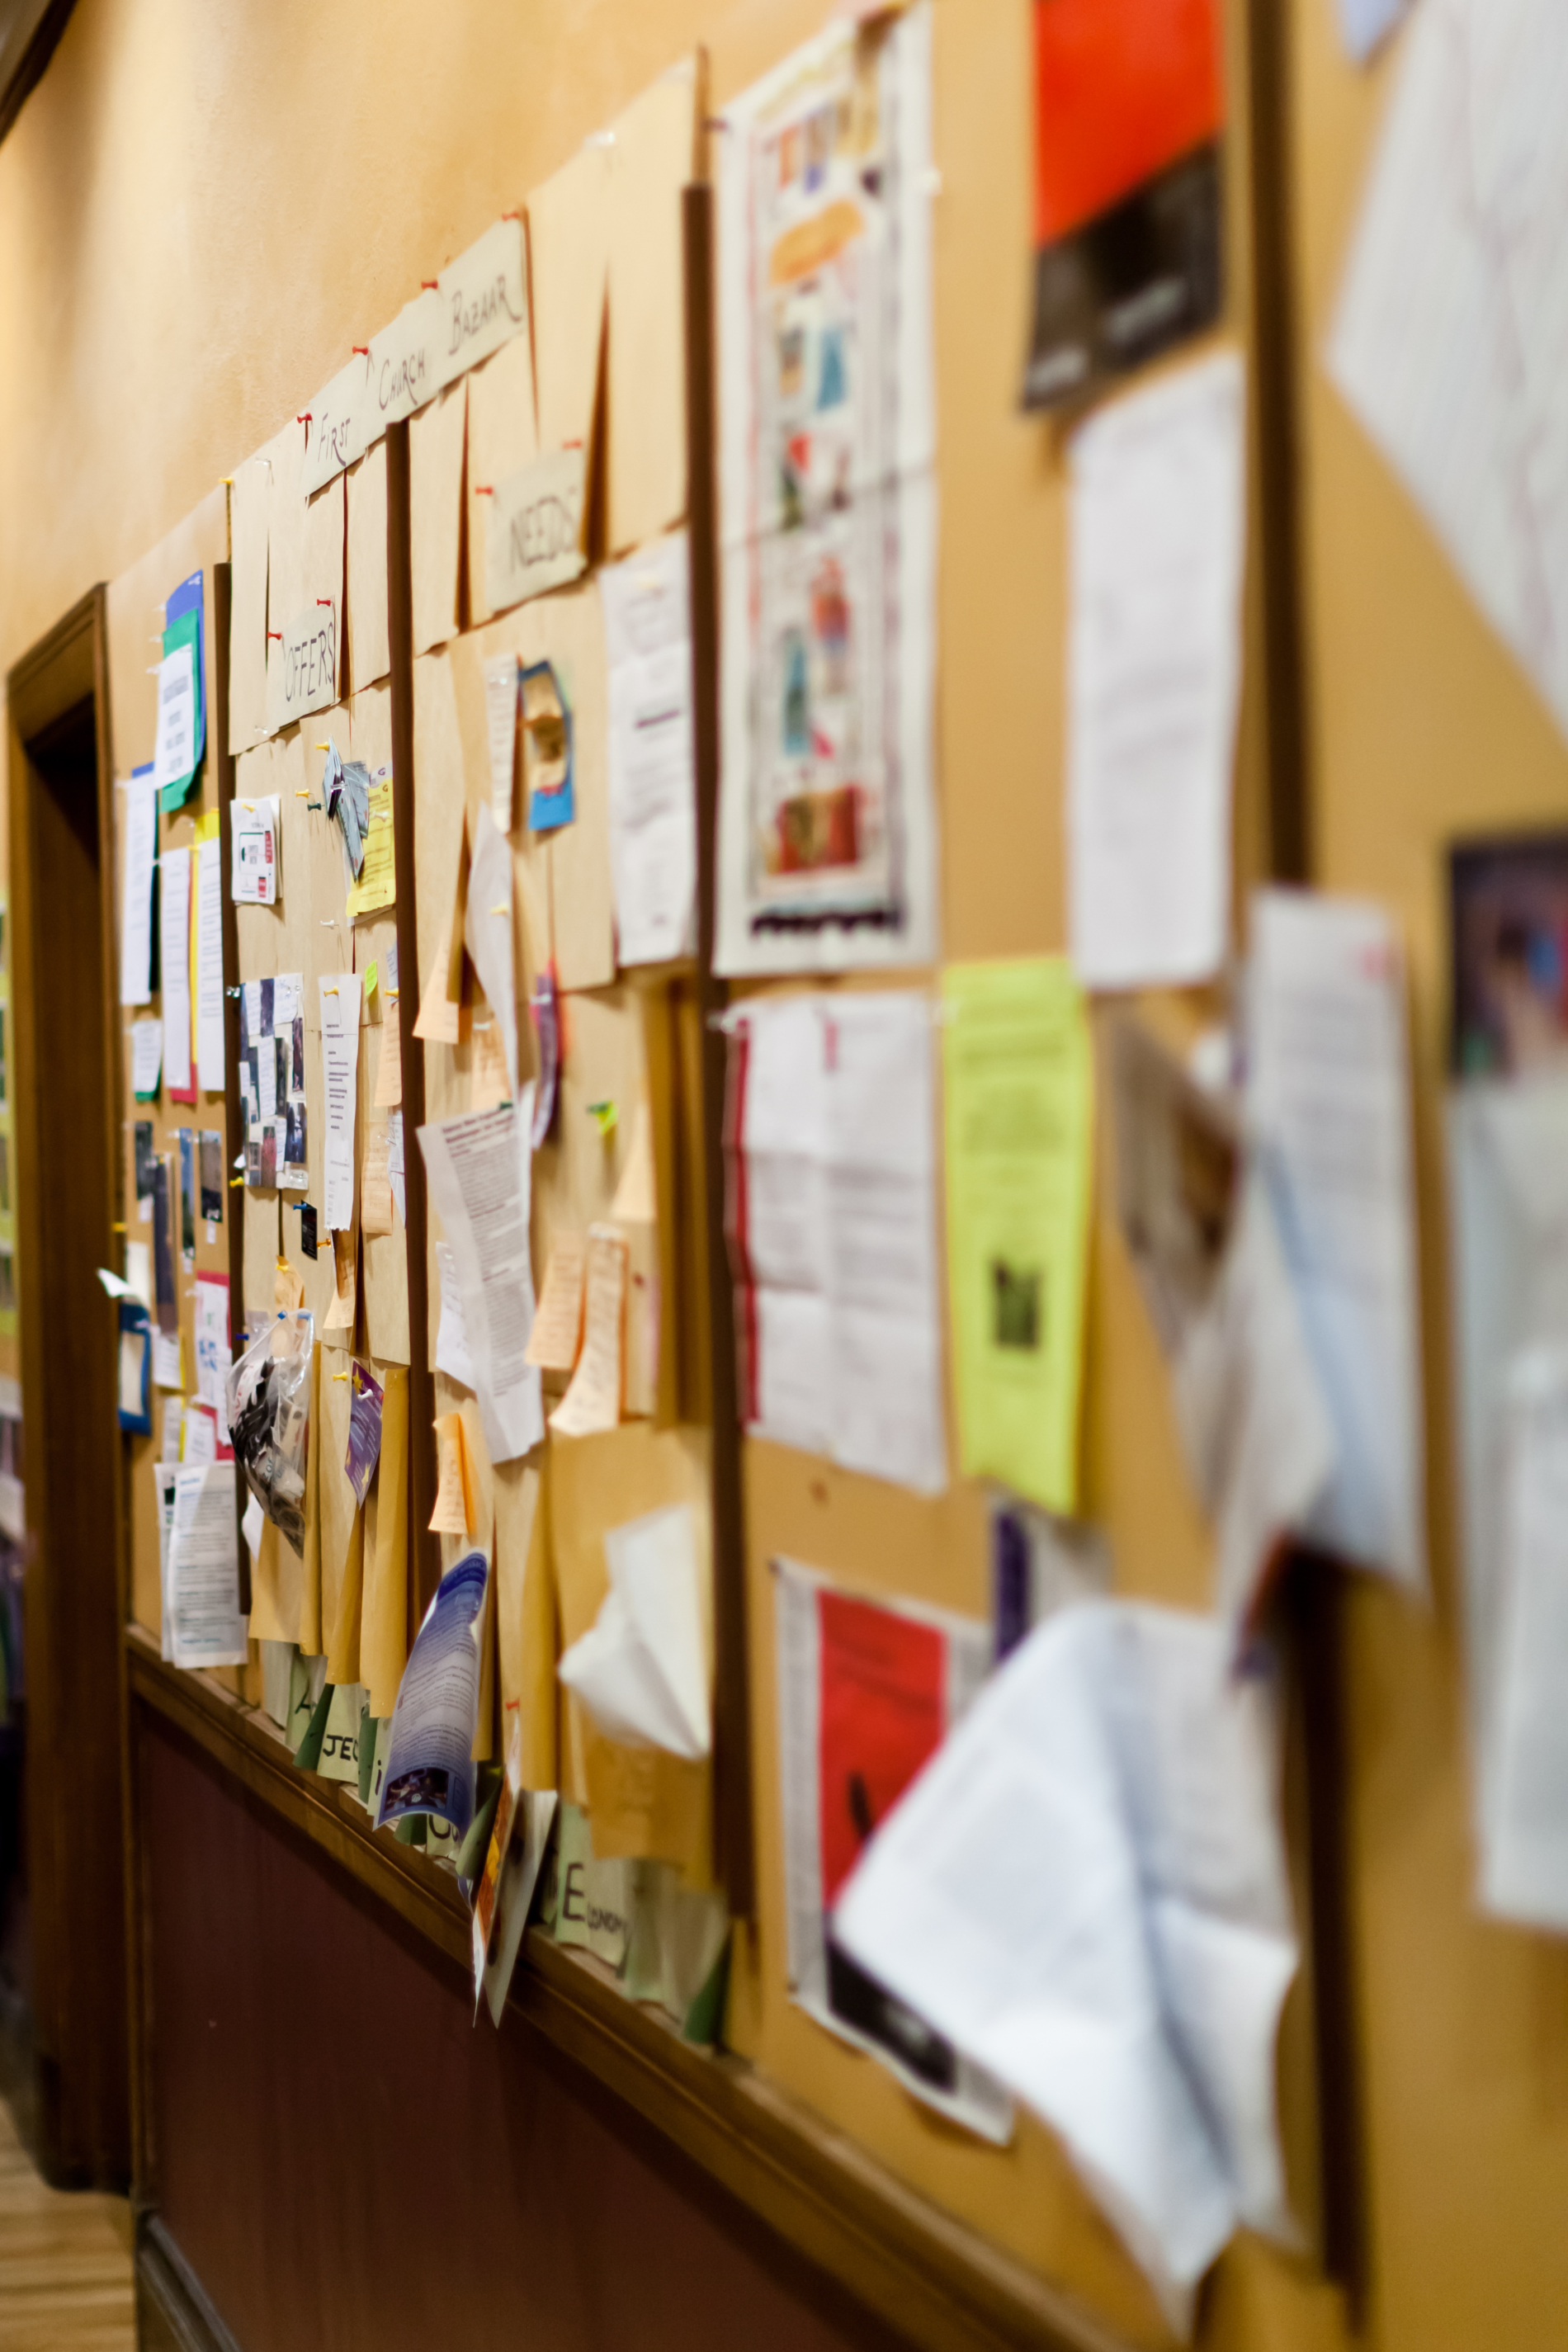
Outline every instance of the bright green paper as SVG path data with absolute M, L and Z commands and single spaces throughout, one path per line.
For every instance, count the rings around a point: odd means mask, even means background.
M 966 1475 L 994 1477 L 1047 1510 L 1067 1515 L 1076 1507 L 1094 1112 L 1091 1045 L 1083 996 L 1066 959 L 951 966 L 943 981 L 948 1250 L 962 1468 Z

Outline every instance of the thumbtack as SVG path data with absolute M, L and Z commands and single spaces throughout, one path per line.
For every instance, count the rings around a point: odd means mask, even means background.
M 493 906 L 489 910 L 492 916 L 506 916 L 510 914 L 511 908 L 505 902 Z
M 234 477 L 226 477 L 221 478 L 222 483 L 226 486 L 233 486 Z
M 369 356 L 369 346 L 351 346 L 352 354 Z
M 283 633 L 268 630 L 267 634 L 268 640 L 281 641 Z M 255 731 L 266 731 L 261 729 Z
M 233 1176 L 229 1181 L 229 1189 L 237 1189 L 243 1187 L 246 1180 L 243 1176 Z
M 521 220 L 522 216 L 521 207 L 517 207 L 506 211 L 500 216 L 503 219 L 512 219 Z
M 309 788 L 295 788 L 295 796 L 298 797 L 309 798 Z
M 312 412 L 305 412 L 296 415 L 296 422 L 303 424 L 312 421 Z
M 331 604 L 331 599 L 317 598 L 316 603 L 319 607 L 324 606 L 330 609 Z
M 493 486 L 486 485 L 474 485 L 474 495 L 494 496 Z
M 438 281 L 420 281 L 422 290 L 438 290 Z
M 347 1382 L 352 1376 L 346 1372 L 338 1372 L 331 1376 L 334 1381 Z
M 127 1230 L 125 1221 L 115 1221 L 111 1226 L 111 1231 L 121 1234 Z

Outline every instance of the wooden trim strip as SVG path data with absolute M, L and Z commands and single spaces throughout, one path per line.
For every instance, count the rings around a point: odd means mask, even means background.
M 700 183 L 683 190 L 684 262 L 694 768 L 696 788 L 698 948 L 704 1233 L 711 1387 L 711 1505 L 713 1526 L 715 1642 L 714 1834 L 716 1868 L 732 1916 L 748 1919 L 756 1910 L 744 1521 L 733 1298 L 724 1228 L 725 1180 L 723 1130 L 727 1041 L 715 1024 L 729 992 L 713 970 L 717 921 L 717 847 L 719 777 L 719 567 L 715 464 L 712 190 Z
M 425 1122 L 425 1047 L 415 1033 L 422 978 L 418 965 L 414 752 L 415 730 L 409 430 L 406 419 L 389 425 L 385 436 L 387 523 L 387 584 L 393 766 L 394 849 L 399 983 L 397 1008 L 400 1033 L 410 1368 L 407 1465 L 409 1527 L 410 1640 L 442 1574 L 439 1538 L 428 1530 L 437 1494 L 437 1470 L 434 1435 L 435 1395 L 429 1338 L 427 1193 L 418 1130 Z
M 1127 2352 L 1126 2342 L 1020 2263 L 894 2177 L 869 2154 L 738 2058 L 688 2044 L 658 2013 L 626 2000 L 606 1969 L 532 1930 L 510 1999 L 526 2021 L 561 2056 L 624 2103 L 803 2259 L 923 2352 Z M 155 1643 L 134 1625 L 125 1634 L 131 1698 L 190 1739 L 226 1774 L 467 1973 L 469 1950 L 468 1913 L 453 1878 L 415 1850 L 373 1835 L 364 1814 L 339 1786 L 296 1771 L 280 1733 L 205 1675 L 178 1673 L 160 1659 Z
M 155 2216 L 145 2216 L 138 2231 L 135 2261 L 135 2284 L 138 2345 L 146 2352 L 239 2352 L 239 2347 L 164 2224 Z

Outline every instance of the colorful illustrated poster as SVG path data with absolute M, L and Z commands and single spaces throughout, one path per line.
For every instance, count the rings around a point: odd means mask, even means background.
M 897 18 L 834 26 L 731 108 L 721 159 L 720 218 L 723 639 L 720 967 L 730 973 L 929 961 L 935 950 L 932 788 L 935 505 L 931 311 L 930 12 L 928 0 Z
M 1221 22 L 1217 0 L 1036 0 L 1035 319 L 1024 383 L 1024 405 L 1034 410 L 1079 396 L 1094 382 L 1132 367 L 1215 322 L 1222 299 L 1221 135 L 1224 121 Z

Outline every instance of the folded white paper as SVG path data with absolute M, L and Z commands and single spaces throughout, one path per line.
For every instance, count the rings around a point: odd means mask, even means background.
M 711 1712 L 696 1521 L 689 1506 L 676 1506 L 607 1531 L 604 1540 L 612 1587 L 593 1626 L 562 1656 L 559 1679 L 579 1695 L 605 1737 L 626 1744 L 654 1747 L 696 1761 L 708 1754 L 711 1745 Z

